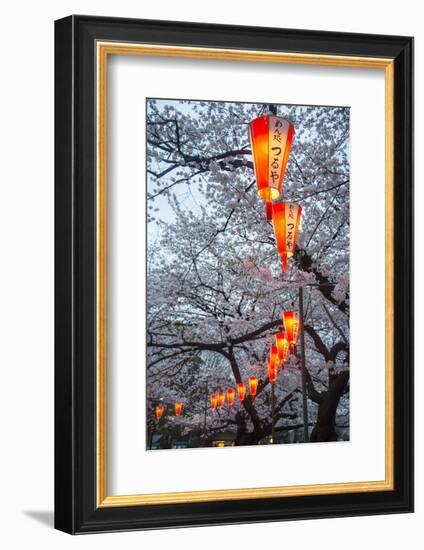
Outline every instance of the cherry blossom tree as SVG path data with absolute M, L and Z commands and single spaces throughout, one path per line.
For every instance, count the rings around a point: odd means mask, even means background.
M 311 441 L 331 441 L 348 437 L 349 421 L 349 108 L 277 105 L 277 114 L 289 118 L 295 126 L 295 135 L 283 187 L 283 199 L 300 203 L 303 211 L 296 254 L 287 273 L 283 273 L 275 246 L 272 223 L 266 221 L 263 202 L 258 199 L 248 133 L 248 123 L 269 108 L 262 104 L 159 100 L 147 101 L 147 175 L 148 233 L 147 384 L 148 418 L 152 418 L 155 402 L 164 401 L 169 412 L 161 421 L 162 432 L 175 430 L 194 445 L 205 445 L 208 438 L 224 431 L 233 432 L 237 445 L 258 444 L 271 435 L 271 385 L 268 379 L 266 364 L 270 346 L 282 325 L 281 314 L 284 309 L 297 309 L 298 290 L 302 285 L 305 295 L 305 339 L 307 391 Z M 279 440 L 285 441 L 303 425 L 300 362 L 296 352 L 289 360 L 283 373 L 280 369 L 275 387 L 275 432 Z M 247 381 L 250 374 L 259 378 L 257 396 L 233 405 L 214 412 L 209 407 L 209 394 Z M 180 417 L 172 416 L 172 403 L 177 400 L 184 401 L 184 414 Z M 149 420 L 150 432 L 156 423 Z

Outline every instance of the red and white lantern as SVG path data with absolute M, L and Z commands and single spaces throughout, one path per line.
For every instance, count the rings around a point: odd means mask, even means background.
M 246 391 L 246 387 L 245 384 L 241 383 L 238 383 L 237 385 L 237 389 L 238 395 L 240 402 L 243 402 L 245 395 Z
M 284 272 L 288 269 L 287 259 L 293 256 L 295 252 L 297 236 L 299 228 L 302 211 L 302 209 L 300 205 L 294 203 L 284 202 L 280 202 L 272 205 L 274 233 L 278 252 L 282 261 Z
M 211 394 L 213 395 L 210 395 L 210 403 L 212 411 L 214 411 L 216 409 L 217 403 L 218 400 L 216 395 L 215 394 Z
M 155 408 L 155 412 L 156 420 L 158 421 L 160 420 L 162 416 L 164 411 L 164 407 L 163 404 L 158 404 Z
M 278 371 L 277 365 L 274 363 L 269 359 L 267 362 L 268 376 L 271 383 L 272 384 L 274 384 L 276 380 Z
M 276 334 L 276 344 L 278 352 L 280 363 L 281 361 L 282 370 L 284 370 L 284 364 L 286 360 L 287 360 L 289 356 L 290 348 L 289 343 L 286 337 L 284 332 Z
M 280 196 L 289 156 L 294 133 L 294 127 L 292 123 L 284 118 L 268 114 L 257 118 L 251 121 L 249 127 L 251 145 L 258 190 L 258 196 L 262 199 L 266 201 L 266 209 L 267 219 L 271 221 L 272 215 L 271 202 Z
M 230 388 L 230 389 L 227 390 L 227 399 L 228 407 L 231 408 L 233 404 L 234 398 L 234 390 Z
M 299 319 L 297 315 L 294 311 L 283 311 L 283 317 L 286 337 L 291 351 L 293 352 L 297 342 L 299 333 Z
M 280 362 L 279 358 L 278 349 L 276 345 L 272 345 L 270 351 L 270 359 L 269 359 L 273 368 L 278 368 L 279 362 Z
M 249 385 L 250 396 L 255 397 L 256 395 L 258 384 L 258 378 L 254 376 L 252 376 L 248 378 Z

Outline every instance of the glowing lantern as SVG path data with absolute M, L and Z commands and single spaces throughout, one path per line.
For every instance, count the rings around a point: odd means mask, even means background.
M 297 316 L 294 311 L 284 311 L 283 316 L 286 337 L 290 347 L 290 350 L 293 351 L 295 346 L 297 342 L 299 330 L 299 320 Z
M 220 392 L 219 391 L 217 400 L 219 408 L 222 409 L 225 400 L 225 396 L 224 392 Z
M 279 197 L 281 191 L 294 133 L 294 128 L 293 124 L 284 118 L 271 115 L 266 115 L 255 119 L 250 124 L 250 138 L 253 156 L 256 177 L 258 189 L 258 196 L 266 201 L 266 212 L 268 221 L 272 219 L 272 201 Z
M 237 386 L 237 388 L 238 396 L 241 403 L 244 399 L 246 390 L 245 384 L 242 383 L 238 383 Z
M 288 265 L 286 260 L 294 255 L 296 247 L 296 241 L 301 217 L 302 209 L 300 205 L 294 203 L 284 202 L 280 202 L 272 205 L 272 216 L 276 243 L 278 251 L 282 261 L 284 271 L 287 271 Z
M 253 398 L 256 394 L 258 383 L 258 378 L 253 376 L 248 378 L 250 394 Z
M 160 404 L 155 407 L 155 415 L 157 420 L 159 421 L 162 416 L 164 410 L 164 406 L 161 404 Z
M 213 394 L 210 397 L 210 402 L 212 411 L 214 411 L 216 409 L 217 403 L 217 396 Z
M 232 389 L 228 389 L 227 392 L 227 400 L 229 408 L 231 408 L 234 400 L 234 390 Z
M 282 366 L 283 371 L 284 369 L 284 362 L 288 359 L 289 353 L 289 343 L 286 337 L 284 332 L 276 334 L 276 344 L 280 361 Z
M 182 413 L 182 406 L 183 406 L 182 402 L 175 402 L 174 406 L 175 410 L 175 414 L 176 416 L 180 416 Z
M 278 368 L 279 361 L 279 357 L 278 350 L 276 345 L 272 345 L 271 347 L 270 354 L 270 362 L 272 367 L 274 368 Z
M 267 364 L 269 380 L 273 385 L 276 381 L 278 369 L 277 371 L 277 365 L 273 364 L 271 360 L 267 360 Z

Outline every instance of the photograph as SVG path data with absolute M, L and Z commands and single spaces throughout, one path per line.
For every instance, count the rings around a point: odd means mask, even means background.
M 98 0 L 87 2 L 20 0 L 3 4 L 1 114 L 1 261 L 1 452 L 0 547 L 6 550 L 212 550 L 261 549 L 265 544 L 298 550 L 417 549 L 423 544 L 424 488 L 424 403 L 419 392 L 424 383 L 424 351 L 419 342 L 424 316 L 415 314 L 424 303 L 424 261 L 419 251 L 424 239 L 424 218 L 416 206 L 424 200 L 423 167 L 424 131 L 414 118 L 424 114 L 424 29 L 421 4 L 416 1 L 376 3 L 359 0 L 347 6 L 330 0 L 294 2 L 146 2 Z
M 192 99 L 146 98 L 146 199 L 147 223 L 146 280 L 146 335 L 146 363 L 139 366 L 146 371 L 146 450 L 335 442 L 350 441 L 349 332 L 350 228 L 350 105 L 305 105 L 212 101 Z

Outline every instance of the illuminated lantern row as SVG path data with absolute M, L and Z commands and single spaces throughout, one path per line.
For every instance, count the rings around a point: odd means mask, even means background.
M 245 384 L 241 383 L 239 383 L 237 384 L 237 388 L 238 396 L 241 403 L 244 399 L 246 391 L 246 387 Z
M 286 338 L 288 342 L 290 350 L 293 352 L 298 339 L 299 329 L 299 319 L 294 311 L 283 311 L 283 318 Z
M 295 252 L 297 236 L 301 217 L 302 209 L 300 205 L 288 202 L 280 202 L 272 205 L 274 233 L 278 252 L 281 258 L 284 271 L 288 269 L 287 259 L 293 256 Z
M 225 402 L 225 393 L 221 391 L 217 394 L 213 394 L 210 396 L 210 400 L 211 408 L 214 412 L 215 408 L 218 406 L 221 410 Z M 231 408 L 233 404 L 234 398 L 234 390 L 230 388 L 226 392 L 228 407 Z
M 216 395 L 214 394 L 213 393 L 210 397 L 210 403 L 212 411 L 214 411 L 216 408 L 217 404 L 217 400 L 218 400 Z
M 284 372 L 285 362 L 289 358 L 290 350 L 293 351 L 297 341 L 299 329 L 299 321 L 297 315 L 292 311 L 287 311 L 283 313 L 283 319 L 285 324 L 286 332 L 283 332 L 276 334 L 276 344 L 271 346 L 269 359 L 267 361 L 267 365 L 269 381 L 274 384 L 277 378 L 279 364 Z M 286 336 L 288 333 L 288 339 Z
M 227 399 L 228 407 L 231 408 L 234 400 L 234 390 L 232 389 L 228 389 L 227 392 Z
M 290 350 L 289 342 L 286 337 L 284 332 L 276 334 L 276 345 L 280 362 L 281 362 L 282 368 L 284 371 L 284 364 L 287 359 L 288 359 Z
M 155 416 L 157 421 L 159 421 L 163 415 L 164 411 L 164 405 L 162 404 L 158 404 L 155 408 Z M 183 404 L 180 400 L 174 403 L 175 416 L 181 416 L 182 412 Z
M 258 378 L 253 376 L 252 376 L 248 378 L 249 385 L 250 396 L 255 397 L 257 390 L 258 382 Z
M 220 391 L 217 395 L 213 394 L 210 397 L 211 409 L 215 410 L 217 406 L 222 410 L 225 400 L 225 393 Z M 258 378 L 253 376 L 248 378 L 250 396 L 254 397 L 256 394 L 258 383 Z M 243 383 L 237 383 L 237 392 L 240 403 L 242 403 L 245 397 L 246 393 L 246 385 Z M 233 389 L 228 389 L 226 394 L 227 398 L 228 407 L 231 408 L 233 404 L 235 394 Z
M 281 259 L 283 270 L 288 271 L 288 259 L 294 256 L 302 212 L 301 205 L 282 201 L 273 204 L 274 201 L 280 198 L 294 133 L 293 123 L 284 118 L 268 114 L 252 120 L 249 126 L 249 132 L 259 197 L 266 202 L 267 221 L 272 219 L 277 250 Z M 290 351 L 294 351 L 297 342 L 299 327 L 299 320 L 293 311 L 283 312 L 285 331 L 276 335 L 276 342 L 271 347 L 270 356 L 267 362 L 269 381 L 274 384 L 277 377 L 279 364 L 284 371 L 284 364 L 289 355 Z M 257 389 L 258 381 L 256 377 L 249 377 L 249 384 L 250 394 L 255 397 Z
M 163 414 L 164 408 L 165 407 L 161 404 L 160 404 L 155 407 L 155 414 L 157 421 L 159 421 Z
M 294 127 L 292 123 L 284 118 L 271 115 L 266 115 L 257 118 L 250 122 L 249 129 L 250 138 L 259 197 L 266 201 L 266 212 L 268 221 L 272 219 L 272 201 L 279 198 L 281 191 L 291 147 L 294 133 Z

